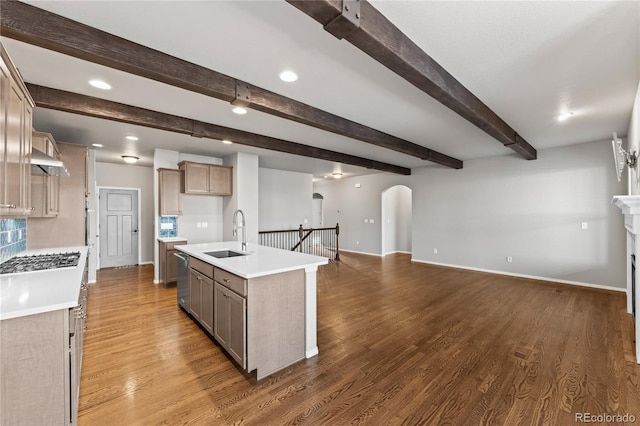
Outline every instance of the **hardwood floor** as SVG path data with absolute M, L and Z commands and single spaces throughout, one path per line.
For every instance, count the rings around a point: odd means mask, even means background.
M 414 263 L 408 255 L 391 255 L 384 258 L 344 253 L 341 260 L 320 268 L 318 275 L 318 356 L 296 364 L 257 383 L 255 376 L 242 374 L 231 361 L 176 304 L 176 290 L 152 284 L 153 266 L 99 271 L 97 283 L 89 288 L 87 329 L 82 373 L 79 425 L 190 424 L 223 425 L 348 424 L 397 425 L 466 424 L 501 425 L 531 424 L 574 425 L 576 413 L 607 414 L 632 414 L 640 422 L 640 366 L 634 362 L 632 317 L 625 312 L 624 294 Z

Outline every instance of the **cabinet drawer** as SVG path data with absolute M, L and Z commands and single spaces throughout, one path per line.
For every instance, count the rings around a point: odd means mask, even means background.
M 247 293 L 247 282 L 245 279 L 218 268 L 215 268 L 215 281 L 223 285 L 241 296 L 246 297 Z
M 198 271 L 208 277 L 213 279 L 214 268 L 213 265 L 207 263 L 193 257 L 189 257 L 189 267 L 193 269 Z
M 170 242 L 165 243 L 166 245 L 166 249 L 167 251 L 172 250 L 176 247 L 175 246 L 183 245 L 187 244 L 187 241 L 185 239 L 184 241 L 180 241 Z

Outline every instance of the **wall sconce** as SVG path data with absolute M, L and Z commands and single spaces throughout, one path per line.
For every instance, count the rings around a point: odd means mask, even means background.
M 637 152 L 635 150 L 630 153 L 625 150 L 622 146 L 622 140 L 617 137 L 617 133 L 614 131 L 612 143 L 614 159 L 618 183 L 621 179 L 622 170 L 624 169 L 625 164 L 630 168 L 635 168 L 637 164 L 638 156 Z

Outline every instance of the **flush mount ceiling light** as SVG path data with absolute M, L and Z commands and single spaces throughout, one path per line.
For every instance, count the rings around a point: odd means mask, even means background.
M 340 179 L 343 175 L 343 174 L 339 172 L 335 172 L 331 175 L 336 179 Z
M 131 135 L 127 135 L 129 136 L 126 136 L 126 139 L 131 141 L 135 141 L 139 140 L 139 138 L 135 136 Z
M 279 74 L 279 77 L 282 81 L 287 82 L 294 82 L 298 79 L 298 75 L 294 72 L 290 70 L 285 70 Z
M 105 145 L 97 143 L 96 143 L 93 143 L 92 146 L 96 147 L 101 148 Z
M 122 158 L 125 162 L 131 164 L 136 163 L 139 159 L 139 157 L 128 155 L 123 155 Z
M 93 79 L 95 80 L 89 80 L 89 84 L 96 88 L 104 90 L 109 90 L 113 87 L 112 86 L 106 82 L 102 80 Z
M 560 122 L 564 121 L 568 119 L 574 115 L 574 113 L 572 112 L 565 112 L 555 116 L 555 119 Z
M 222 140 L 222 143 L 225 144 L 232 144 L 233 142 L 229 140 Z
M 236 114 L 243 115 L 247 113 L 247 109 L 243 107 L 236 106 L 231 110 Z

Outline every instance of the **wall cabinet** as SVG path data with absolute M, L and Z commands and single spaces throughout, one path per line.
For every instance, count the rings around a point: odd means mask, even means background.
M 59 215 L 60 209 L 60 176 L 38 175 L 32 175 L 31 180 L 31 192 L 33 212 L 31 217 L 55 217 Z M 57 145 L 53 137 L 50 133 L 38 132 L 34 131 L 32 134 L 32 148 L 40 151 L 57 160 L 62 159 Z
M 168 215 L 170 216 L 182 214 L 181 174 L 181 170 L 158 168 L 159 178 L 159 204 L 160 215 Z
M 32 210 L 31 203 L 31 167 L 30 163 L 32 135 L 31 131 L 32 123 L 32 112 L 34 103 L 18 73 L 2 44 L 0 42 L 0 215 L 13 217 L 30 215 Z
M 176 283 L 177 281 L 177 259 L 174 255 L 176 251 L 175 247 L 181 245 L 187 244 L 187 240 L 173 240 L 168 242 L 161 239 L 159 241 L 159 281 L 163 286 L 167 287 Z
M 178 164 L 179 168 L 182 173 L 181 188 L 181 192 L 185 194 L 196 195 L 204 195 L 225 196 L 232 195 L 232 167 L 184 161 Z
M 190 314 L 197 320 L 210 335 L 214 335 L 214 284 L 213 279 L 214 273 L 213 266 L 192 257 L 189 262 Z

